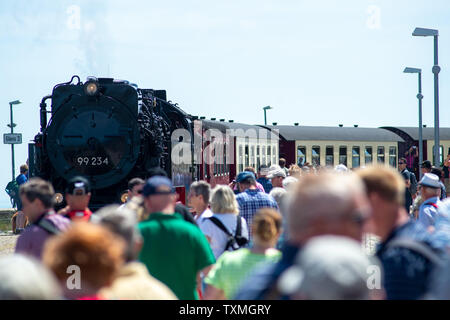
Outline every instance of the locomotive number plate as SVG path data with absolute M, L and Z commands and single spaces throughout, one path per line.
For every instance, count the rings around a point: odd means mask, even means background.
M 77 157 L 76 159 L 76 163 L 81 166 L 99 166 L 108 165 L 109 163 L 108 157 Z

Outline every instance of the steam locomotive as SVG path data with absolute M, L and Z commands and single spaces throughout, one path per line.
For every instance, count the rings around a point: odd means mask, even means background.
M 127 81 L 108 78 L 99 78 L 89 77 L 85 83 L 81 82 L 79 77 L 74 75 L 69 82 L 59 84 L 54 87 L 51 95 L 45 96 L 40 103 L 40 131 L 29 145 L 29 158 L 30 176 L 38 176 L 52 182 L 56 192 L 56 203 L 64 204 L 64 191 L 68 180 L 80 174 L 90 180 L 92 189 L 91 205 L 94 209 L 113 202 L 120 202 L 127 189 L 127 181 L 134 177 L 146 178 L 153 167 L 162 167 L 170 177 L 176 170 L 178 186 L 190 185 L 194 173 L 187 167 L 176 168 L 171 159 L 170 145 L 172 132 L 177 129 L 185 129 L 192 135 L 191 117 L 174 104 L 167 100 L 165 90 L 142 89 Z M 51 110 L 47 110 L 47 102 L 51 98 Z M 47 114 L 51 116 L 48 121 Z

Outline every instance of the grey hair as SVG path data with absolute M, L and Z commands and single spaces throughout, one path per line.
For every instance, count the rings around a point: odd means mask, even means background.
M 294 186 L 297 181 L 298 183 L 298 179 L 294 177 L 290 176 L 289 176 L 285 178 L 282 183 L 283 187 L 288 190 Z
M 0 258 L 0 300 L 52 300 L 61 299 L 62 295 L 61 289 L 54 275 L 38 261 L 32 257 L 19 254 L 13 254 Z
M 229 186 L 225 185 L 218 185 L 212 190 L 211 203 L 211 208 L 213 213 L 232 213 L 237 214 L 239 213 L 239 209 L 234 192 Z
M 137 216 L 135 211 L 133 211 L 126 207 L 121 207 L 117 205 L 109 205 L 97 211 L 93 216 L 93 222 L 97 223 L 107 228 L 115 234 L 123 238 L 126 243 L 125 256 L 126 261 L 129 262 L 136 259 L 135 244 L 142 241 L 142 237 L 137 227 Z
M 210 184 L 205 181 L 195 181 L 197 182 L 193 182 L 190 187 L 194 192 L 197 196 L 200 195 L 202 195 L 203 199 L 206 204 L 208 204 L 210 200 L 211 190 Z
M 284 211 L 287 192 L 285 189 L 279 187 L 275 187 L 270 191 L 269 195 L 272 196 L 277 203 L 283 218 L 285 218 L 285 213 Z M 286 177 L 285 181 L 287 179 Z

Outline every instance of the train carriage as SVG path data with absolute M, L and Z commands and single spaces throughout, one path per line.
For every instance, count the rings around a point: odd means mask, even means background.
M 344 127 L 301 126 L 274 125 L 266 127 L 274 132 L 278 132 L 280 140 L 279 147 L 280 156 L 286 159 L 288 165 L 293 164 L 297 164 L 301 166 L 307 163 L 317 166 L 335 166 L 339 164 L 343 164 L 349 168 L 353 168 L 375 163 L 380 163 L 397 167 L 397 163 L 399 155 L 398 150 L 398 143 L 405 141 L 396 134 L 380 128 Z

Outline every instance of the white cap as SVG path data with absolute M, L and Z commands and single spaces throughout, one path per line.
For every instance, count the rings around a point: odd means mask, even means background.
M 286 174 L 284 170 L 280 168 L 277 168 L 268 172 L 267 178 L 271 179 L 272 178 L 277 177 L 281 177 L 286 178 Z
M 437 175 L 430 173 L 425 173 L 421 180 L 420 180 L 419 184 L 425 186 L 425 187 L 436 188 L 441 188 L 441 186 L 439 182 L 439 178 Z
M 344 164 L 341 164 L 337 165 L 334 169 L 335 171 L 340 172 L 347 172 L 348 170 L 348 169 Z

